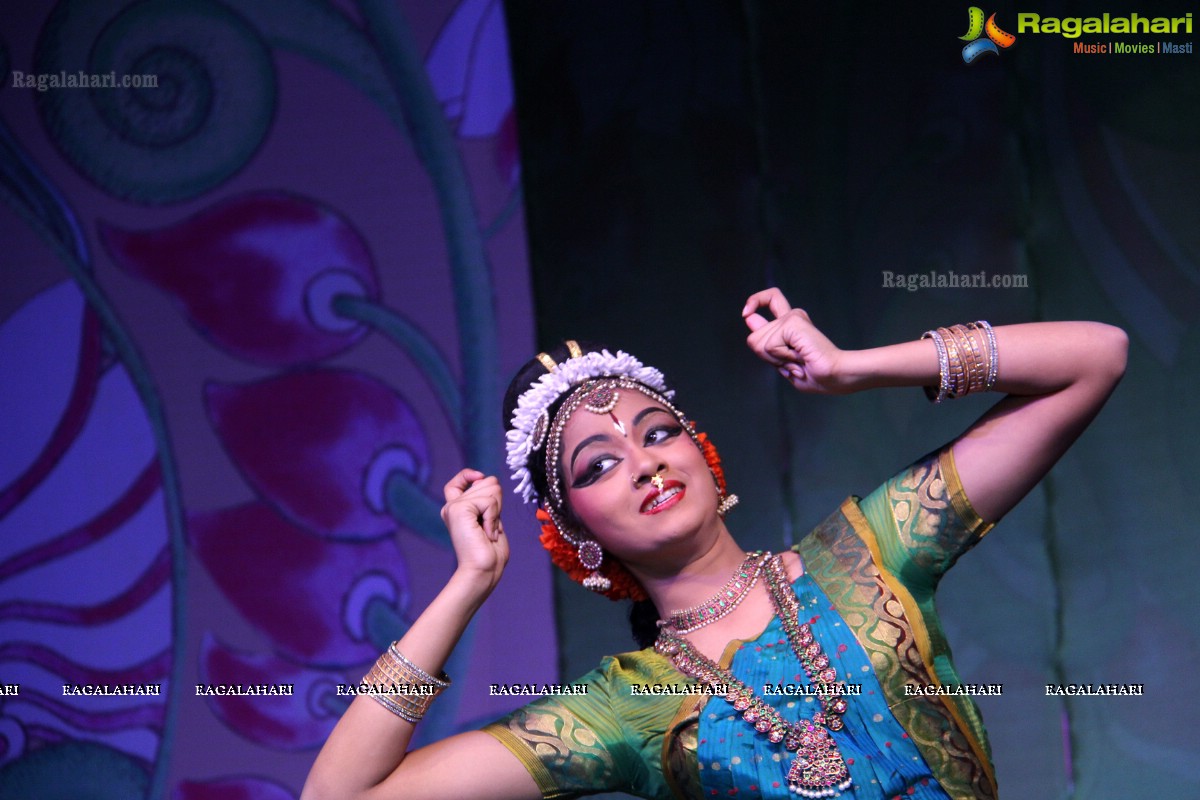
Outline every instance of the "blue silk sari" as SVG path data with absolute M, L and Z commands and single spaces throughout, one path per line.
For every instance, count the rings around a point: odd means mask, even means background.
M 904 469 L 862 501 L 850 498 L 797 545 L 806 573 L 793 584 L 803 615 L 813 619 L 814 635 L 846 684 L 861 685 L 861 694 L 849 697 L 844 730 L 833 734 L 854 782 L 842 796 L 856 800 L 902 798 L 986 800 L 996 797 L 996 785 L 982 719 L 970 696 L 910 694 L 906 687 L 953 687 L 960 684 L 933 604 L 934 592 L 942 575 L 991 528 L 971 508 L 959 482 L 949 449 Z M 722 697 L 676 693 L 646 695 L 639 687 L 697 688 L 668 660 L 649 649 L 605 658 L 599 668 L 580 679 L 588 694 L 544 697 L 485 727 L 527 767 L 545 798 L 565 798 L 613 790 L 662 800 L 698 800 L 705 797 L 792 798 L 785 781 L 793 755 L 754 731 Z M 774 620 L 757 639 L 731 644 L 721 661 L 788 719 L 811 716 L 816 698 L 762 694 L 763 685 L 807 684 L 808 679 L 787 642 L 779 620 Z

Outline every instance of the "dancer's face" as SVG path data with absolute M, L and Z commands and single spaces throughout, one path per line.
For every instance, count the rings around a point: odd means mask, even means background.
M 634 389 L 619 389 L 619 400 L 611 412 L 598 414 L 579 407 L 563 429 L 560 467 L 566 489 L 566 500 L 575 518 L 605 549 L 630 565 L 653 561 L 658 553 L 687 547 L 691 537 L 719 523 L 716 484 L 699 448 L 672 411 Z

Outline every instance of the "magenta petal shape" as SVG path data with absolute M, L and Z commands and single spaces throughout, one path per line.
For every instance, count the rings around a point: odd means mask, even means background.
M 420 485 L 427 478 L 429 458 L 425 436 L 410 406 L 388 386 L 361 373 L 341 370 L 317 370 L 287 374 L 246 385 L 207 384 L 206 393 L 209 416 L 227 451 L 260 496 L 277 506 L 287 517 L 319 534 L 341 538 L 374 538 L 395 531 L 396 523 L 386 512 L 382 488 L 391 470 L 402 470 Z
M 373 599 L 381 599 L 400 610 L 408 603 L 407 577 L 401 555 L 394 541 L 362 542 L 335 542 L 312 536 L 261 504 L 250 504 L 188 518 L 192 549 L 227 598 L 253 626 L 268 636 L 280 654 L 309 665 L 337 667 L 362 664 L 377 656 L 376 647 L 366 640 L 363 613 Z
M 335 314 L 330 303 L 339 293 L 378 299 L 378 283 L 366 243 L 345 218 L 312 200 L 280 193 L 256 193 L 226 200 L 172 226 L 152 231 L 126 231 L 101 223 L 100 237 L 116 264 L 172 295 L 181 303 L 192 325 L 219 347 L 240 358 L 269 365 L 287 365 L 321 359 L 342 351 L 364 335 L 366 327 Z
M 210 781 L 180 781 L 172 795 L 172 800 L 295 800 L 295 796 L 288 790 L 273 782 L 258 777 L 229 777 Z
M 328 736 L 337 720 L 335 712 L 323 702 L 323 695 L 334 695 L 338 683 L 345 682 L 342 676 L 299 667 L 272 655 L 243 653 L 229 649 L 210 635 L 205 635 L 200 656 L 200 683 L 195 689 L 224 724 L 239 734 L 257 743 L 282 750 L 292 750 L 316 747 Z M 238 695 L 229 693 L 231 688 L 241 691 L 292 691 L 290 695 L 278 694 Z
M 510 186 L 516 184 L 520 177 L 519 145 L 514 110 L 510 109 L 505 116 L 496 134 L 494 159 L 498 173 Z

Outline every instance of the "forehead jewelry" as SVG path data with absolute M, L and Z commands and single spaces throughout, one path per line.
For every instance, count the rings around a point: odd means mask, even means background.
M 644 365 L 629 353 L 602 351 L 583 353 L 576 342 L 566 342 L 572 357 L 559 364 L 544 352 L 536 358 L 547 371 L 519 396 L 506 437 L 506 462 L 516 483 L 516 491 L 528 503 L 539 499 L 528 468 L 529 460 L 546 447 L 551 425 L 548 411 L 553 405 L 583 384 L 599 378 L 623 378 L 632 385 L 644 387 L 668 404 L 674 393 L 667 388 L 664 376 L 658 369 Z M 592 403 L 598 408 L 604 407 L 602 403 Z
M 564 505 L 564 479 L 559 465 L 563 431 L 570 418 L 581 406 L 593 413 L 608 413 L 620 397 L 618 390 L 636 391 L 666 407 L 686 429 L 687 421 L 683 413 L 672 404 L 667 396 L 639 383 L 623 377 L 601 379 L 585 382 L 565 401 L 553 419 L 547 438 L 546 451 L 546 471 L 549 497 L 546 506 L 552 513 L 560 512 Z
M 613 412 L 621 390 L 636 391 L 656 402 L 672 413 L 703 453 L 718 489 L 717 513 L 723 516 L 736 501 L 736 496 L 726 492 L 719 462 L 712 447 L 672 402 L 675 393 L 667 387 L 661 371 L 643 364 L 630 354 L 618 350 L 615 355 L 607 350 L 584 353 L 575 341 L 567 341 L 566 345 L 571 357 L 559 364 L 545 352 L 536 358 L 546 370 L 518 398 L 506 436 L 506 462 L 516 483 L 515 491 L 526 501 L 541 505 L 554 532 L 576 550 L 581 564 L 593 571 L 583 583 L 589 588 L 604 592 L 611 583 L 600 571 L 604 551 L 581 532 L 572 529 L 564 516 L 565 479 L 559 466 L 563 429 L 574 412 L 583 404 L 594 413 L 608 413 L 617 431 L 626 436 L 625 427 Z M 530 465 L 533 458 L 544 458 L 548 496 L 540 497 L 534 486 Z M 552 418 L 548 411 L 561 401 L 561 406 Z M 660 475 L 655 486 L 665 485 Z
M 604 553 L 598 543 L 571 529 L 563 515 L 564 503 L 564 477 L 559 466 L 563 431 L 571 416 L 581 407 L 594 414 L 608 414 L 615 424 L 619 423 L 612 411 L 619 400 L 620 390 L 630 390 L 642 393 L 667 408 L 686 426 L 686 420 L 665 396 L 627 378 L 603 378 L 585 382 L 572 393 L 563 404 L 552 421 L 546 447 L 546 468 L 549 497 L 544 504 L 545 510 L 564 539 L 577 548 L 578 561 L 591 572 L 583 581 L 585 588 L 600 592 L 607 592 L 613 584 L 601 571 Z M 656 475 L 660 490 L 662 478 Z M 617 428 L 624 433 L 622 425 Z
M 589 412 L 600 415 L 611 413 L 619 401 L 619 393 L 611 383 L 605 382 L 599 382 L 585 396 L 583 400 L 583 407 Z
M 577 544 L 564 529 L 562 515 L 564 507 L 565 485 L 560 463 L 563 430 L 573 414 L 582 404 L 588 406 L 589 410 L 602 409 L 610 402 L 615 403 L 610 394 L 615 396 L 620 389 L 639 392 L 668 410 L 684 428 L 708 459 L 705 440 L 683 414 L 671 401 L 671 393 L 662 393 L 637 381 L 622 376 L 602 378 L 583 382 L 562 404 L 552 420 L 547 419 L 543 431 L 545 442 L 545 468 L 548 496 L 541 499 L 544 507 L 559 529 L 572 544 Z M 723 490 L 714 465 L 710 462 L 709 467 L 717 484 L 719 493 L 718 512 L 723 517 L 737 502 L 737 497 Z M 522 492 L 522 484 L 518 485 L 517 491 L 532 500 L 537 500 L 528 471 L 527 463 L 522 463 L 513 476 L 515 480 L 528 482 L 528 493 Z M 509 431 L 510 449 L 514 447 L 513 431 Z

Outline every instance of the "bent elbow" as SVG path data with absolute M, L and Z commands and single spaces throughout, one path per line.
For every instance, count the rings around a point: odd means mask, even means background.
M 1096 351 L 1097 368 L 1109 382 L 1113 385 L 1120 381 L 1126 370 L 1128 356 L 1129 340 L 1127 333 L 1121 328 L 1113 325 L 1099 324 L 1102 339 Z
M 335 781 L 316 779 L 311 774 L 302 789 L 299 800 L 356 800 L 353 796 L 349 794 Z

